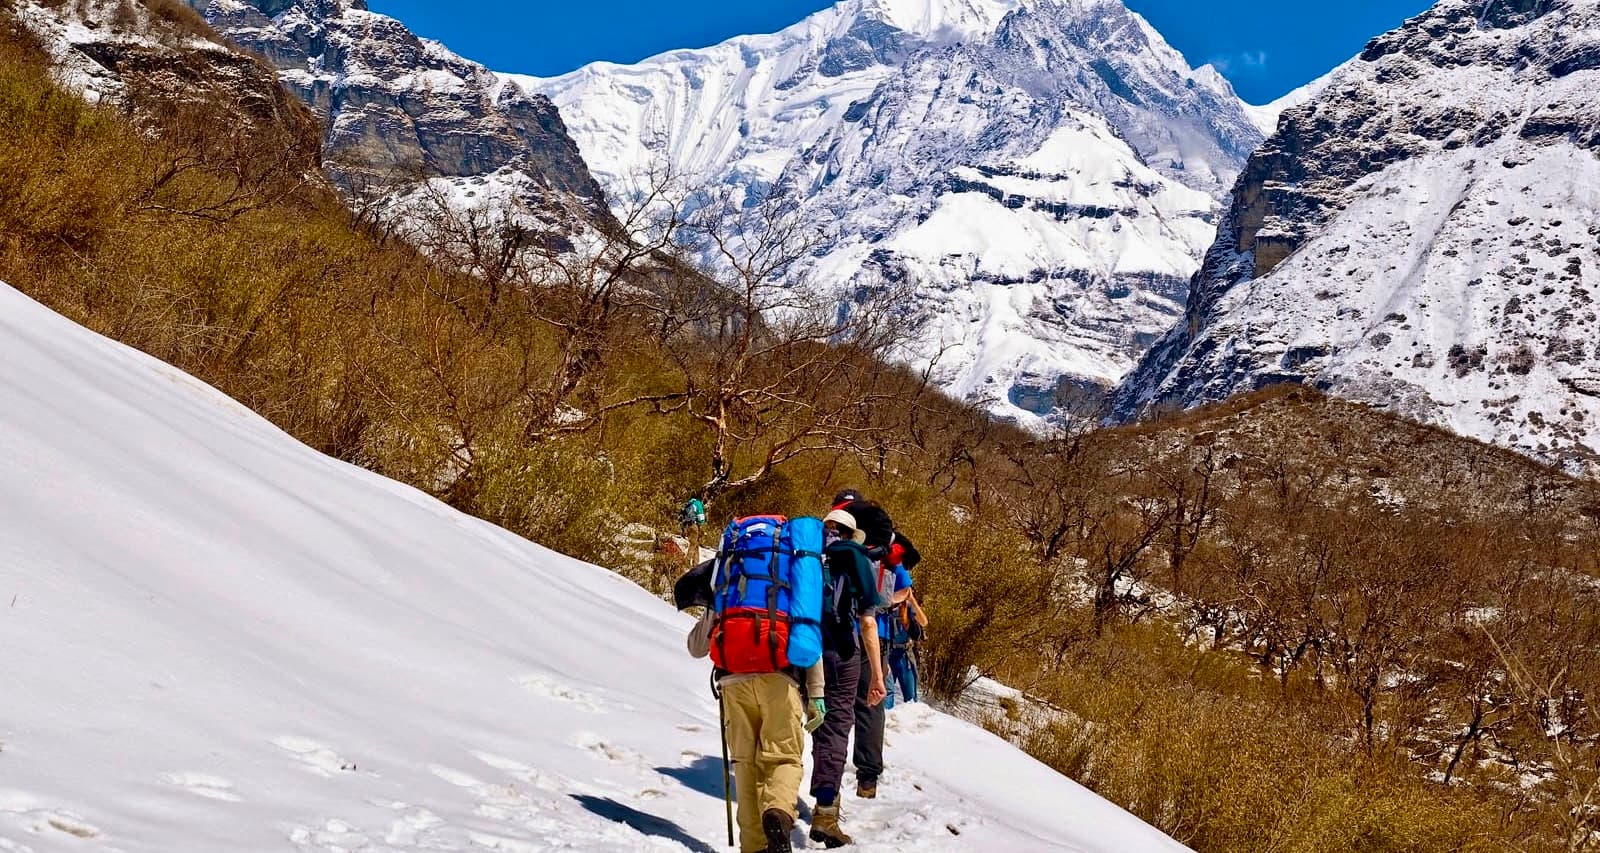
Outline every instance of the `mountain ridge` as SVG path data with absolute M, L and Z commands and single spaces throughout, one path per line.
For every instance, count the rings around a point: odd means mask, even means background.
M 436 40 L 420 38 L 397 19 L 370 11 L 365 0 L 185 0 L 213 26 L 246 49 L 266 57 L 278 70 L 281 81 L 316 112 L 326 131 L 324 166 L 338 185 L 357 197 L 402 192 L 426 179 L 441 179 L 463 198 L 509 196 L 542 230 L 556 235 L 592 228 L 616 232 L 603 191 L 591 174 L 553 103 L 454 53 Z
M 1592 346 L 1597 325 L 1592 293 L 1600 284 L 1600 196 L 1600 111 L 1586 94 L 1600 79 L 1600 5 L 1590 0 L 1519 2 L 1443 0 L 1435 8 L 1371 42 L 1319 97 L 1286 112 L 1277 132 L 1250 160 L 1182 321 L 1158 343 L 1116 394 L 1114 417 L 1127 420 L 1151 409 L 1197 404 L 1277 381 L 1304 382 L 1578 470 L 1595 472 L 1600 452 L 1600 353 Z
M 835 231 L 796 277 L 836 294 L 847 311 L 851 293 L 889 283 L 914 292 L 906 310 L 919 324 L 911 360 L 930 365 L 939 384 L 968 399 L 987 401 L 1000 416 L 1034 425 L 1083 415 L 1181 311 L 1185 282 L 1198 265 L 1222 197 L 1262 132 L 1215 69 L 1193 69 L 1145 20 L 1114 0 L 881 2 L 846 0 L 775 34 L 736 37 L 706 49 L 670 51 L 630 66 L 599 62 L 554 79 L 506 75 L 552 97 L 613 203 L 624 203 L 661 164 L 691 185 L 746 198 L 789 193 L 803 215 Z M 1064 163 L 1058 138 L 1041 171 L 1027 164 L 1048 147 L 1051 129 L 1074 134 L 1090 153 Z

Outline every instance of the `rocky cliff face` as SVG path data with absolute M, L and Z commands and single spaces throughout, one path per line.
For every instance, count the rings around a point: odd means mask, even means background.
M 1127 420 L 1152 409 L 1200 404 L 1277 381 L 1304 382 L 1583 470 L 1600 460 L 1600 348 L 1595 299 L 1600 287 L 1600 98 L 1600 0 L 1443 0 L 1433 9 L 1374 41 L 1312 101 L 1284 113 L 1276 134 L 1247 162 L 1216 241 L 1197 276 L 1183 321 L 1163 337 L 1116 394 L 1115 416 Z
M 597 223 L 610 217 L 602 191 L 589 172 L 553 103 L 456 55 L 438 43 L 419 38 L 398 21 L 369 11 L 364 0 L 189 0 L 213 26 L 236 43 L 265 57 L 278 68 L 283 83 L 313 109 L 325 129 L 325 164 L 330 174 L 348 189 L 398 186 L 425 178 L 451 178 L 460 196 L 491 195 L 507 187 L 529 211 L 541 211 L 553 226 L 565 217 Z
M 1220 200 L 1262 134 L 1228 84 L 1210 68 L 1192 69 L 1146 22 L 1115 0 L 847 0 L 775 35 L 741 37 L 705 50 L 677 51 L 628 67 L 601 63 L 553 80 L 517 79 L 555 99 L 596 174 L 619 202 L 652 166 L 666 165 L 691 184 L 757 197 L 776 188 L 798 201 L 805 215 L 832 230 L 828 244 L 797 271 L 797 281 L 842 295 L 889 280 L 915 293 L 907 311 L 919 319 L 916 358 L 936 362 L 937 380 L 958 395 L 992 402 L 995 412 L 1027 423 L 1089 411 L 1181 311 L 1187 283 L 1214 231 Z
M 191 13 L 151 4 L 116 0 L 85 0 L 68 4 L 20 3 L 9 10 L 49 54 L 59 80 L 92 102 L 110 104 L 170 133 L 185 133 L 184 122 L 221 120 L 246 123 L 246 130 L 263 144 L 282 148 L 282 163 L 315 179 L 321 151 L 321 132 L 310 112 L 279 85 L 273 69 L 261 60 L 236 50 Z

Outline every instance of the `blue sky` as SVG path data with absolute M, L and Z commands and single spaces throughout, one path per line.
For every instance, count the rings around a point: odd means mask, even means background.
M 831 4 L 831 0 L 487 0 L 368 0 L 372 9 L 401 19 L 419 33 L 443 41 L 456 52 L 500 70 L 546 76 L 563 73 L 595 60 L 632 62 L 668 49 L 710 45 L 737 34 L 775 31 Z M 1221 68 L 1248 102 L 1266 102 L 1318 76 L 1358 52 L 1367 40 L 1432 5 L 1432 0 L 1357 0 L 1350 2 L 1263 0 L 1124 0 L 1145 16 L 1194 64 L 1212 62 Z

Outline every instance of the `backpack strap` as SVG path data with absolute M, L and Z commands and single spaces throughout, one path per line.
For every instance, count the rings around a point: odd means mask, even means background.
M 781 540 L 786 524 L 778 524 L 773 534 L 769 567 L 770 580 L 767 594 L 769 651 L 774 671 L 779 669 L 779 652 L 777 630 L 778 616 L 777 605 L 780 588 L 788 586 L 786 580 L 778 578 L 778 570 L 781 551 Z

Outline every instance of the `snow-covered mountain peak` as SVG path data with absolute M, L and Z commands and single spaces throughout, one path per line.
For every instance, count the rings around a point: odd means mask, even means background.
M 1356 61 L 1352 59 L 1308 83 L 1264 105 L 1246 105 L 1246 111 L 1264 134 L 1270 136 L 1275 132 L 1279 119 L 1285 111 L 1308 103 L 1320 96 L 1339 76 Z
M 1143 19 L 1116 0 L 846 0 L 775 34 L 742 36 L 706 49 L 672 51 L 630 66 L 600 63 L 557 78 L 510 78 L 554 100 L 591 168 L 614 203 L 627 204 L 645 176 L 665 166 L 691 187 L 726 187 L 747 198 L 779 189 L 796 194 L 807 215 L 832 227 L 836 237 L 802 272 L 812 284 L 847 291 L 885 279 L 907 285 L 914 295 L 905 311 L 924 320 L 915 350 L 930 359 L 940 352 L 938 378 L 951 391 L 992 402 L 997 412 L 1023 421 L 1091 407 L 1181 309 L 1185 288 L 1214 229 L 1214 214 L 1261 133 L 1228 83 L 1211 69 L 1194 69 Z
M 1370 44 L 1307 102 L 1284 112 L 1272 136 L 1250 160 L 1190 299 L 1185 321 L 1172 329 L 1118 391 L 1117 416 L 1218 400 L 1233 393 L 1279 382 L 1304 382 L 1591 474 L 1600 469 L 1600 350 L 1596 345 L 1597 238 L 1600 228 L 1600 43 L 1600 0 L 1446 0 Z
M 1005 16 L 1018 7 L 1040 0 L 858 0 L 859 15 L 880 21 L 907 33 L 929 39 L 952 40 L 981 36 L 993 32 Z M 851 6 L 848 0 L 840 6 Z

